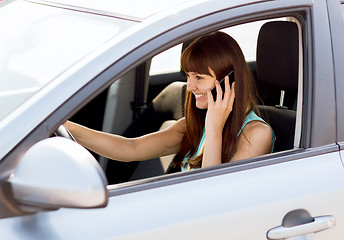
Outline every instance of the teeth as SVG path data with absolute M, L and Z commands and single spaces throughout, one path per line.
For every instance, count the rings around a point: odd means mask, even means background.
M 194 94 L 196 98 L 199 98 L 205 96 L 205 94 Z

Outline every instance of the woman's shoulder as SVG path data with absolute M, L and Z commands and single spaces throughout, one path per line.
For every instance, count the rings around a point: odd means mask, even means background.
M 183 117 L 178 120 L 177 121 L 176 125 L 177 123 L 179 126 L 180 127 L 185 129 L 186 127 L 186 122 L 185 117 Z
M 254 126 L 256 125 L 252 123 L 258 122 L 256 123 L 262 123 L 260 124 L 258 124 L 258 126 L 262 124 L 263 124 L 267 125 L 266 122 L 253 111 L 250 111 L 246 116 L 242 125 L 242 126 L 237 135 L 237 137 L 239 137 L 244 129 L 247 128 L 245 129 L 249 129 Z M 248 124 L 252 126 L 250 127 L 248 127 L 246 128 L 246 124 L 247 126 Z
M 267 123 L 260 120 L 253 120 L 249 122 L 248 122 L 243 129 L 243 131 L 242 131 L 245 135 L 252 134 L 256 135 L 257 134 L 259 136 L 263 134 L 264 136 L 269 135 L 271 140 L 271 129 L 269 125 Z
M 237 148 L 232 160 L 233 161 L 254 157 L 269 153 L 271 152 L 272 144 L 272 133 L 270 127 L 264 122 L 258 120 L 254 120 L 246 124 L 244 128 L 238 138 Z
M 259 120 L 255 120 L 246 124 L 246 125 L 242 131 L 241 137 L 240 135 L 238 141 L 241 142 L 247 142 L 250 146 L 254 145 L 263 149 L 267 149 L 263 152 L 269 153 L 267 152 L 271 152 L 271 149 L 273 145 L 273 138 L 274 138 L 272 130 L 270 126 L 265 122 Z

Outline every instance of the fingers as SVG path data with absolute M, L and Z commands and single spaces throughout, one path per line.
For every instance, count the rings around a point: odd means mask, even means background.
M 233 82 L 232 86 L 230 86 L 229 79 L 229 78 L 227 75 L 225 78 L 225 93 L 223 98 L 223 102 L 226 106 L 226 109 L 230 112 L 232 111 L 235 98 L 235 82 Z
M 222 97 L 221 98 L 222 94 L 222 90 L 220 85 L 218 81 L 219 80 L 215 80 L 215 84 L 213 88 L 212 88 L 208 90 L 207 90 L 208 106 L 209 104 L 213 104 L 216 102 L 214 101 L 218 102 L 219 98 L 221 101 Z M 215 100 L 215 96 L 213 94 L 213 90 L 215 87 L 216 93 L 216 98 Z M 220 95 L 220 98 L 219 97 Z
M 231 88 L 229 82 L 229 78 L 227 75 L 225 78 L 225 92 L 223 100 L 226 102 L 228 102 L 230 96 L 232 91 L 231 92 Z
M 223 97 L 223 101 L 227 103 L 229 103 L 229 101 L 234 101 L 235 95 L 235 89 L 234 91 L 235 82 L 233 82 L 232 86 L 230 86 L 229 79 L 229 78 L 227 75 L 225 78 L 225 92 Z
M 223 92 L 220 84 L 218 80 L 216 80 L 215 83 L 216 90 L 217 94 L 216 99 L 217 102 L 221 100 L 222 100 L 223 94 Z
M 208 105 L 209 106 L 213 104 L 214 104 L 213 97 L 213 96 L 210 89 L 206 91 L 208 92 L 207 93 Z
M 225 87 L 224 94 L 220 83 L 217 79 L 215 82 L 216 94 L 216 100 L 214 101 L 213 95 L 211 90 L 209 90 L 207 91 L 208 103 L 210 105 L 217 104 L 221 103 L 224 104 L 230 108 L 232 108 L 234 102 L 235 96 L 235 82 L 233 82 L 232 87 L 230 85 L 228 76 L 226 76 L 224 82 Z
M 228 107 L 229 105 L 232 110 L 232 108 L 234 103 L 235 97 L 235 82 L 233 82 L 232 85 L 229 96 Z

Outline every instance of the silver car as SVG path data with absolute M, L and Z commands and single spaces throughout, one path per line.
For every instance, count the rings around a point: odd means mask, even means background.
M 344 36 L 344 1 L 340 0 L 197 0 L 96 1 L 82 0 L 8 0 L 0 3 L 0 238 L 8 240 L 17 239 L 197 239 L 290 239 L 342 240 L 344 236 L 344 93 L 344 49 L 342 43 Z M 274 129 L 276 140 L 274 153 L 237 162 L 182 173 L 170 166 L 171 158 L 153 159 L 146 162 L 125 164 L 103 158 L 81 147 L 61 125 L 68 119 L 96 129 L 131 137 L 158 130 L 164 122 L 182 117 L 183 89 L 186 81 L 178 68 L 180 52 L 195 37 L 216 30 L 225 31 L 235 38 L 243 49 L 246 59 L 257 82 L 257 88 L 262 101 L 259 107 L 264 117 Z

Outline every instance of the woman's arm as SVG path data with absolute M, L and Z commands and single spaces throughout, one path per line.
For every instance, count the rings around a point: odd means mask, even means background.
M 227 75 L 225 78 L 225 90 L 224 95 L 222 100 L 222 90 L 220 85 L 217 80 L 215 84 L 217 92 L 217 98 L 215 102 L 213 101 L 213 97 L 210 90 L 207 92 L 208 100 L 208 108 L 206 116 L 205 125 L 206 136 L 204 141 L 204 147 L 202 163 L 202 168 L 221 164 L 222 142 L 222 134 L 224 126 L 229 115 L 232 111 L 233 105 L 235 98 L 235 81 L 230 88 L 229 79 Z
M 154 158 L 178 152 L 179 151 L 182 138 L 185 132 L 185 119 L 182 118 L 166 129 L 136 138 L 127 138 L 117 135 L 107 133 L 90 129 L 86 127 L 67 121 L 64 125 L 71 133 L 79 144 L 103 156 L 112 159 L 126 162 L 135 161 L 140 161 Z

